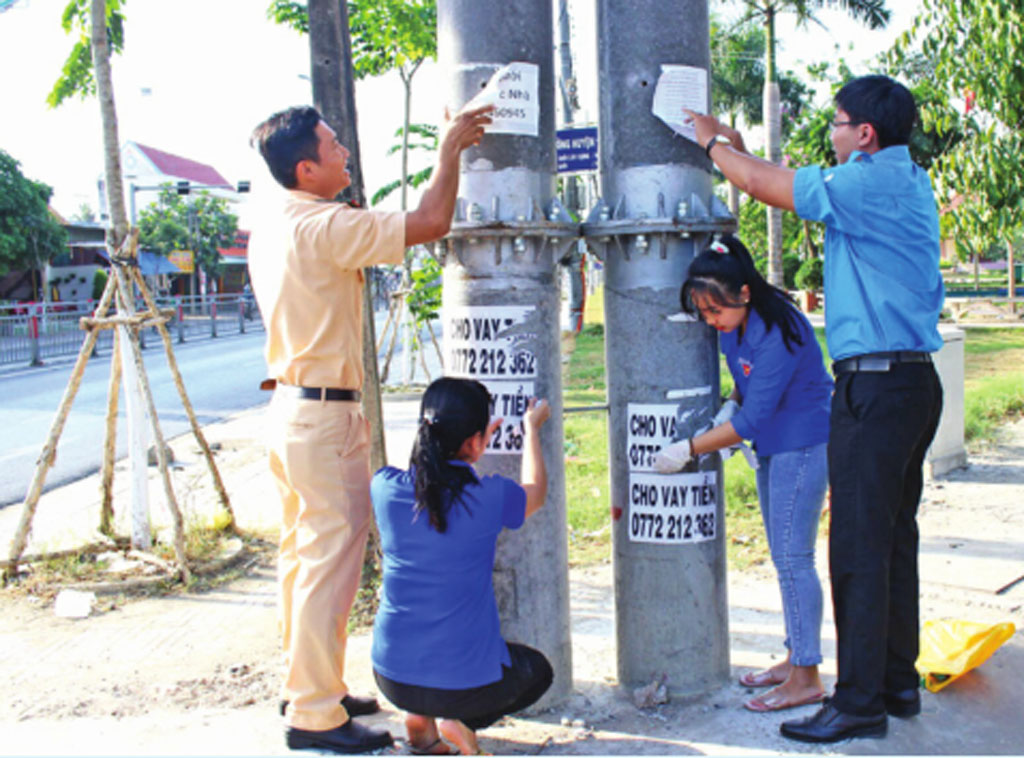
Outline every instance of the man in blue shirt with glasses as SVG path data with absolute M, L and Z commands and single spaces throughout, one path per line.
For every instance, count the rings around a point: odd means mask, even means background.
M 921 494 L 923 458 L 934 436 L 942 406 L 942 389 L 929 355 L 943 347 L 937 324 L 945 293 L 939 268 L 939 229 L 936 205 L 928 174 L 911 160 L 908 144 L 917 113 L 913 96 L 905 87 L 885 76 L 866 76 L 851 81 L 838 92 L 831 138 L 839 166 L 808 166 L 794 171 L 747 154 L 740 134 L 711 117 L 687 112 L 695 122 L 698 142 L 730 181 L 755 199 L 825 224 L 825 332 L 836 378 L 829 441 L 829 476 L 831 491 L 830 572 L 837 633 L 838 676 L 834 695 L 812 717 L 782 723 L 782 735 L 805 742 L 832 742 L 858 736 L 884 736 L 888 715 L 907 718 L 920 712 L 919 677 L 914 667 L 919 645 L 918 532 L 915 518 Z

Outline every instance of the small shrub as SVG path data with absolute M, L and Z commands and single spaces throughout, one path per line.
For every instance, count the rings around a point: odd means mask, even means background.
M 823 285 L 823 263 L 820 258 L 814 257 L 806 260 L 801 264 L 795 276 L 795 285 L 797 289 L 818 291 L 822 289 Z
M 92 287 L 92 293 L 91 298 L 94 300 L 99 300 L 102 296 L 104 290 L 106 286 L 108 277 L 106 270 L 99 268 L 94 273 Z

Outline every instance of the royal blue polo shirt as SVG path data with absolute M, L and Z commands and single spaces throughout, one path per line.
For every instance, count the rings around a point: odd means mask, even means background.
M 753 441 L 759 454 L 771 455 L 827 442 L 829 434 L 829 417 L 833 382 L 825 368 L 821 351 L 810 325 L 805 316 L 793 308 L 803 345 L 792 344 L 792 352 L 785 346 L 781 330 L 777 325 L 769 330 L 757 312 L 751 309 L 741 338 L 739 329 L 720 334 L 720 345 L 736 387 L 742 398 L 741 408 L 731 420 L 738 435 Z
M 939 267 L 940 245 L 938 215 L 931 183 L 926 171 L 912 161 L 907 146 L 888 147 L 873 154 L 854 151 L 847 162 L 834 168 L 810 166 L 796 170 L 793 190 L 796 213 L 802 218 L 826 223 L 824 271 L 825 318 L 828 347 L 833 361 L 873 352 L 900 350 L 934 352 L 944 345 L 937 326 L 945 295 Z
M 383 576 L 379 607 L 374 624 L 371 656 L 374 669 L 390 680 L 406 684 L 443 689 L 467 689 L 498 681 L 502 676 L 501 665 L 511 665 L 506 645 L 502 638 L 492 578 L 497 538 L 503 527 L 518 529 L 525 520 L 526 492 L 517 482 L 499 475 L 484 476 L 463 490 L 461 502 L 450 507 L 446 532 L 440 533 L 430 526 L 428 513 L 414 513 L 414 472 L 385 466 L 376 473 L 371 483 L 371 495 L 383 553 Z M 451 461 L 452 465 L 471 467 L 466 463 Z

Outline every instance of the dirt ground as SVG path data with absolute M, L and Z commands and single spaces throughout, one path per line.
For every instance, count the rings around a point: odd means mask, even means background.
M 55 617 L 52 606 L 22 596 L 0 595 L 0 674 L 9 694 L 0 707 L 0 754 L 98 755 L 161 754 L 270 755 L 286 753 L 276 710 L 280 669 L 272 560 L 253 555 L 238 579 L 204 593 L 114 601 L 111 609 L 80 620 Z M 1024 688 L 1024 643 L 1019 632 L 981 668 L 937 694 L 924 693 L 924 714 L 908 721 L 892 720 L 885 740 L 861 740 L 820 747 L 788 742 L 777 734 L 780 721 L 813 712 L 810 708 L 775 714 L 749 714 L 741 705 L 752 693 L 735 682 L 741 672 L 776 661 L 781 652 L 781 609 L 772 571 L 764 566 L 729 576 L 731 679 L 704 697 L 639 711 L 616 683 L 611 565 L 603 564 L 571 571 L 574 691 L 567 702 L 540 714 L 506 719 L 481 734 L 483 749 L 499 754 L 774 754 L 800 752 L 858 754 L 1017 754 L 1024 751 L 1024 721 L 1020 717 Z M 1011 621 L 1024 627 L 1024 523 L 1024 420 L 1005 427 L 1000 443 L 970 455 L 970 467 L 928 484 L 921 510 L 922 617 L 926 619 L 952 616 L 987 622 Z M 223 445 L 217 459 L 243 526 L 267 525 L 273 499 L 252 444 L 259 421 L 247 415 L 209 431 Z M 350 686 L 359 693 L 375 691 L 369 666 L 369 634 L 353 635 L 348 650 Z M 834 683 L 834 632 L 828 608 L 823 631 L 825 687 Z M 387 708 L 371 722 L 389 726 L 396 737 L 402 735 L 400 715 Z M 819 544 L 819 563 L 826 590 L 825 543 Z M 401 742 L 392 752 L 408 752 Z

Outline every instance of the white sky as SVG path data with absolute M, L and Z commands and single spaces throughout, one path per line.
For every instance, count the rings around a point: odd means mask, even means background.
M 229 180 L 251 179 L 255 195 L 272 180 L 246 141 L 253 126 L 276 109 L 310 101 L 309 68 L 308 40 L 266 19 L 267 0 L 132 0 L 126 4 L 126 50 L 112 61 L 121 141 L 132 140 L 212 165 Z M 96 181 L 103 169 L 98 104 L 92 99 L 70 101 L 53 111 L 44 102 L 73 43 L 60 27 L 60 17 L 67 0 L 21 0 L 0 16 L 0 147 L 21 162 L 24 174 L 55 187 L 52 205 L 66 217 L 76 213 L 82 202 L 97 208 Z M 854 65 L 884 50 L 910 23 L 919 0 L 892 0 L 893 21 L 888 30 L 871 33 L 837 10 L 819 14 L 829 29 L 812 26 L 807 31 L 794 31 L 790 19 L 781 17 L 778 26 L 781 68 L 802 72 L 805 64 L 843 56 Z M 368 194 L 399 175 L 398 157 L 384 157 L 401 122 L 402 86 L 396 74 L 356 83 L 362 161 Z M 594 0 L 571 0 L 575 36 L 575 73 L 579 82 L 583 117 L 597 118 Z M 428 62 L 414 79 L 413 122 L 437 122 L 443 105 L 430 97 L 442 89 L 436 65 Z M 249 202 L 239 208 L 242 227 L 253 210 Z M 727 14 L 730 7 L 712 1 L 712 9 Z M 389 207 L 398 207 L 396 192 Z

